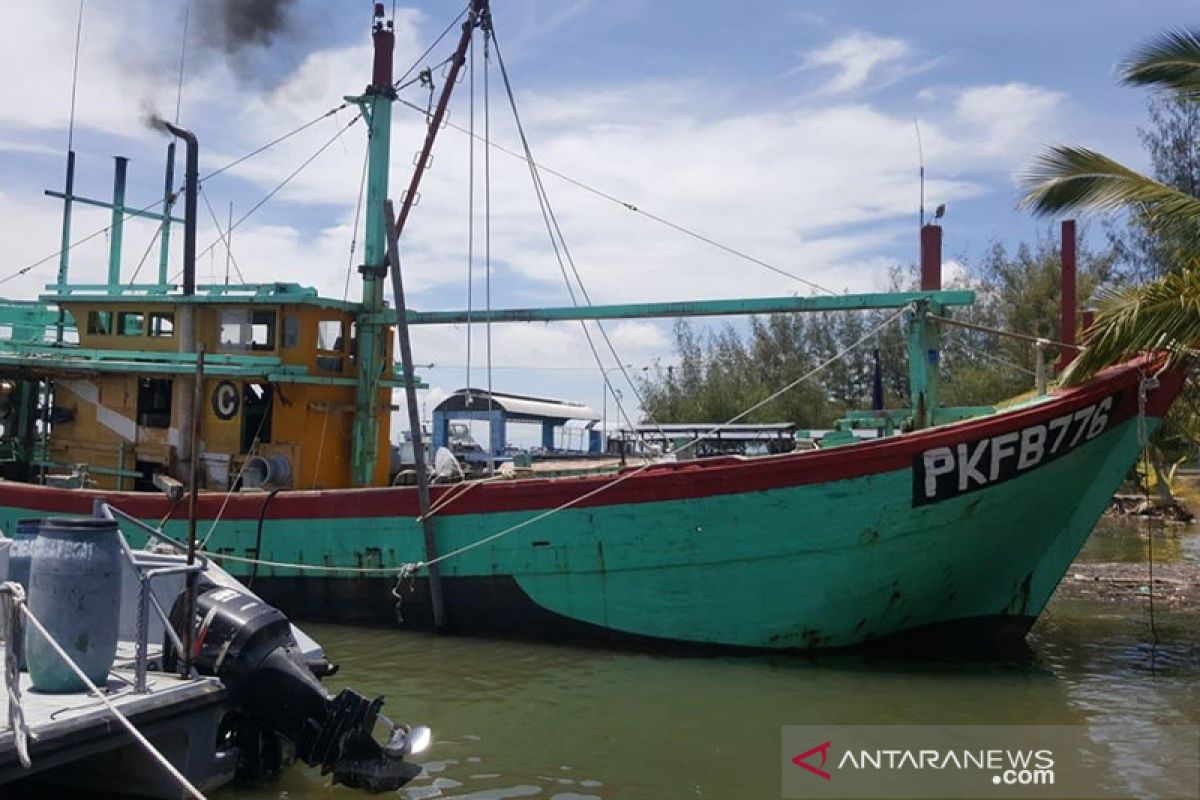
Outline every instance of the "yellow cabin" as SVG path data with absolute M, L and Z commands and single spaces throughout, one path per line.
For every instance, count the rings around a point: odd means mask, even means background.
M 217 491 L 234 487 L 339 488 L 353 486 L 353 435 L 358 377 L 356 305 L 318 297 L 314 291 L 287 283 L 260 287 L 202 287 L 196 296 L 68 295 L 52 298 L 76 323 L 79 341 L 76 359 L 92 365 L 62 363 L 54 386 L 52 422 L 44 456 L 55 469 L 85 464 L 93 486 L 116 489 L 151 489 L 156 473 L 186 479 L 193 408 L 199 407 L 198 444 L 201 486 Z M 380 325 L 384 366 L 376 393 L 376 432 L 371 486 L 388 482 L 391 394 L 398 381 L 393 372 L 390 326 Z M 196 351 L 204 351 L 204 376 L 198 407 L 195 395 Z M 229 288 L 254 293 L 240 297 Z

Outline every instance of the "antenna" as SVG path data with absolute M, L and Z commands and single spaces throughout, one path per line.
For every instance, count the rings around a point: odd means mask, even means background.
M 918 119 L 914 116 L 914 125 L 918 152 L 919 172 L 919 228 L 924 226 L 925 222 L 924 211 L 924 194 L 925 172 L 922 143 Z

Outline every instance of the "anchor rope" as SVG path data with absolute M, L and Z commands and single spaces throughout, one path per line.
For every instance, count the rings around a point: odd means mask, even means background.
M 17 643 L 24 642 L 24 628 L 21 610 L 25 602 L 25 593 L 23 587 L 15 582 L 0 583 L 0 604 L 3 608 L 4 636 L 6 643 L 5 678 L 8 712 L 8 724 L 14 734 L 15 746 L 19 762 L 24 769 L 30 769 L 31 763 L 28 748 L 29 730 L 21 703 L 19 652 Z
M 206 800 L 204 795 L 177 769 L 171 764 L 109 699 L 70 657 L 45 627 L 30 610 L 25 600 L 24 593 L 18 584 L 6 583 L 0 586 L 0 593 L 12 599 L 5 601 L 12 603 L 29 624 L 37 631 L 56 654 L 85 686 L 90 694 L 96 697 L 158 764 L 190 795 L 198 800 Z M 21 763 L 28 768 L 28 753 Z
M 1156 622 L 1155 603 L 1153 534 L 1153 519 L 1150 513 L 1150 485 L 1151 465 L 1149 451 L 1149 439 L 1146 412 L 1146 408 L 1149 390 L 1158 386 L 1157 376 L 1147 377 L 1144 369 L 1139 368 L 1137 435 L 1142 455 L 1145 475 L 1144 484 L 1144 492 L 1147 527 L 1147 546 L 1149 621 L 1155 649 L 1160 641 Z M 1155 653 L 1152 648 L 1152 666 Z

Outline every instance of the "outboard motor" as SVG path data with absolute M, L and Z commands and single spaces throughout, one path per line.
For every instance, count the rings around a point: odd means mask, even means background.
M 331 697 L 297 653 L 289 622 L 282 612 L 249 593 L 202 583 L 196 597 L 193 624 L 193 664 L 200 674 L 218 677 L 247 715 L 249 728 L 236 736 L 243 748 L 251 737 L 261 746 L 241 758 L 253 778 L 277 772 L 283 760 L 278 748 L 262 752 L 261 733 L 277 732 L 295 747 L 295 755 L 309 765 L 319 766 L 323 775 L 332 772 L 334 782 L 372 792 L 393 791 L 420 774 L 420 766 L 404 761 L 404 756 L 423 750 L 429 743 L 428 727 L 393 726 L 389 741 L 381 746 L 372 735 L 383 699 L 370 700 L 348 688 Z M 185 596 L 179 595 L 170 615 L 177 630 L 181 630 Z M 172 671 L 177 655 L 168 643 L 163 668 Z

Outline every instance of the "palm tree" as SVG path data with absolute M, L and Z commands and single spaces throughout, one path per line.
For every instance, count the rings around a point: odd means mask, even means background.
M 1102 289 L 1096 322 L 1084 335 L 1085 349 L 1063 377 L 1068 382 L 1077 382 L 1103 367 L 1149 350 L 1166 351 L 1174 361 L 1195 360 L 1200 353 L 1200 199 L 1128 168 L 1102 154 L 1084 147 L 1052 146 L 1035 159 L 1023 181 L 1027 192 L 1020 204 L 1038 215 L 1125 209 L 1139 215 L 1158 236 L 1169 237 L 1174 264 L 1170 273 L 1143 286 Z M 1164 31 L 1139 47 L 1117 66 L 1120 80 L 1123 84 L 1172 91 L 1187 102 L 1200 102 L 1200 31 L 1179 30 Z

